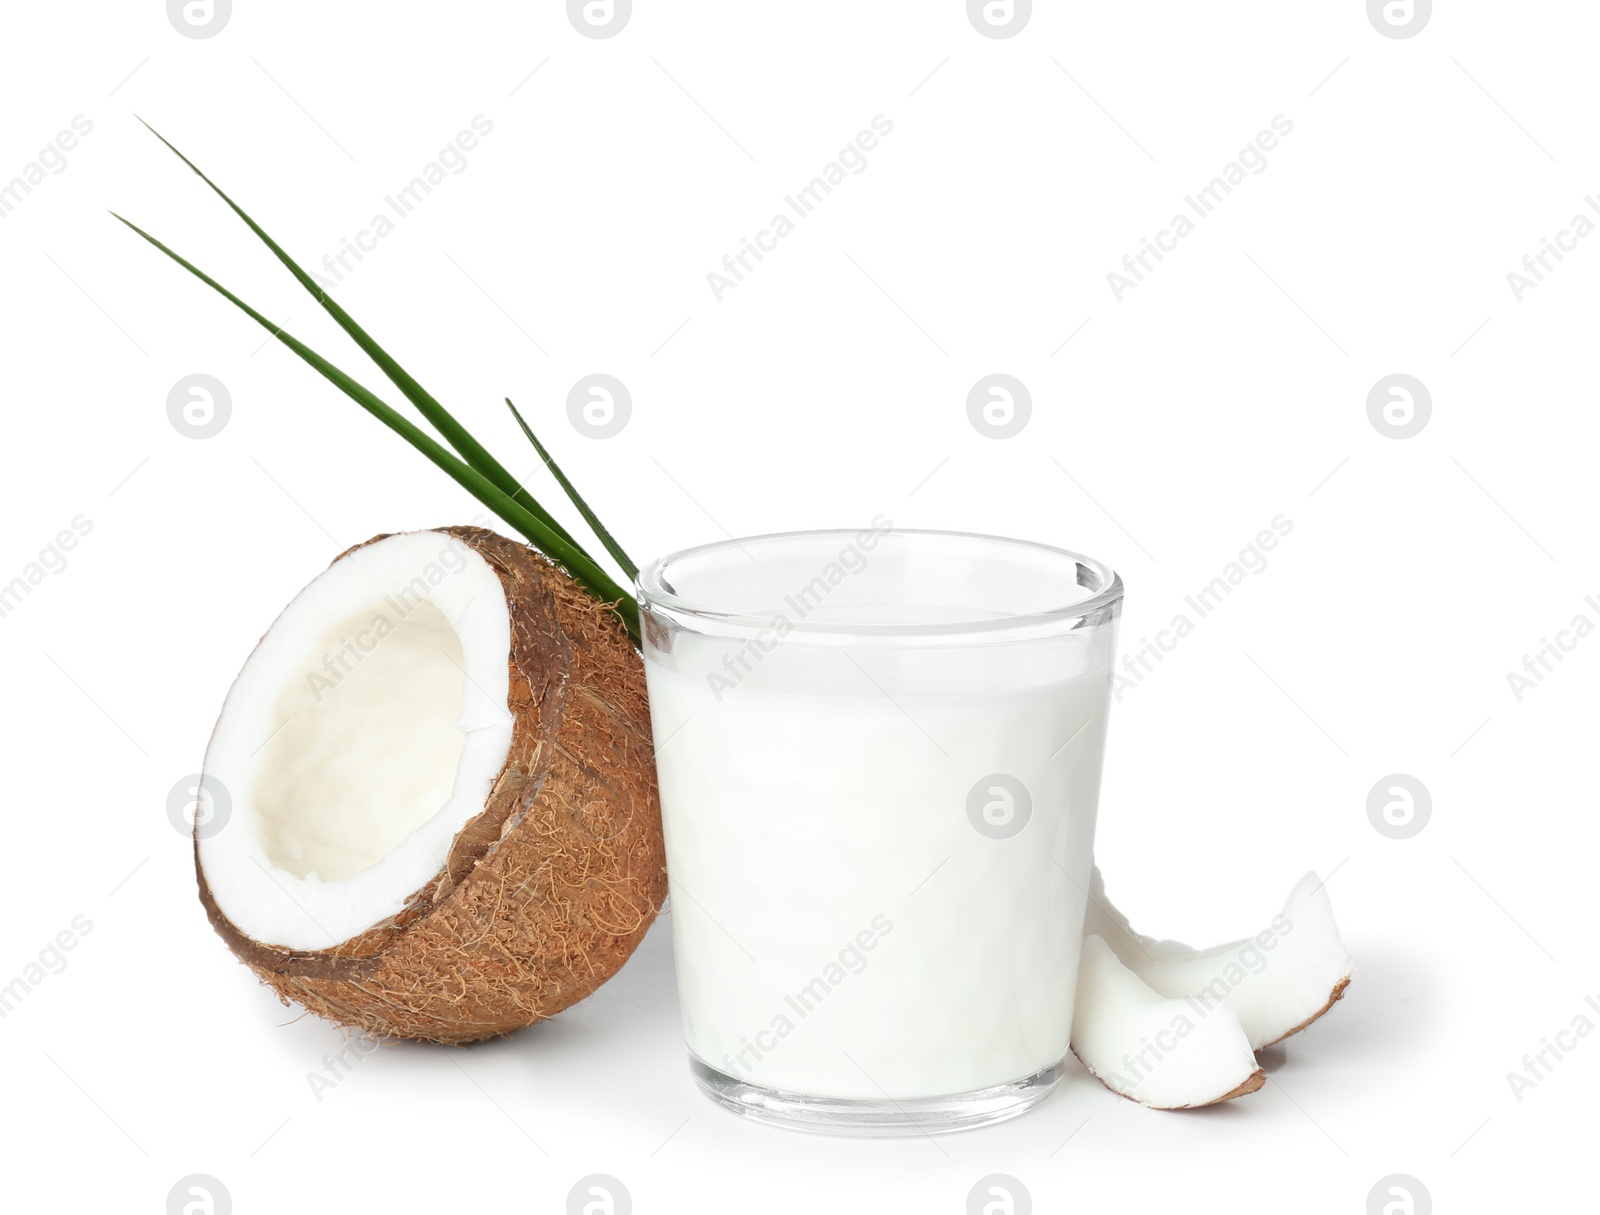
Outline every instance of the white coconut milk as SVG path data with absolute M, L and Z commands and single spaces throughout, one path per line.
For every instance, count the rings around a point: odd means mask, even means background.
M 1080 669 L 1047 645 L 946 652 L 780 645 L 763 651 L 685 632 L 647 661 L 672 895 L 671 914 L 683 1021 L 690 1050 L 713 1068 L 763 1087 L 819 1096 L 899 1099 L 965 1093 L 1021 1079 L 1057 1063 L 1067 1052 L 1110 687 L 1109 670 L 1053 679 L 1047 672 Z

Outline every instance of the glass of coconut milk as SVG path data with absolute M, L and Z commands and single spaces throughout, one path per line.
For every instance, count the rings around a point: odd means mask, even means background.
M 1102 562 L 1042 544 L 961 533 L 898 530 L 882 515 L 862 531 L 816 531 L 731 540 L 667 555 L 640 573 L 644 650 L 664 822 L 678 988 L 693 1077 L 712 1099 L 751 1118 L 814 1130 L 873 1135 L 914 1134 L 976 1126 L 1017 1115 L 1045 1098 L 1059 1081 L 1068 1049 L 1123 584 Z

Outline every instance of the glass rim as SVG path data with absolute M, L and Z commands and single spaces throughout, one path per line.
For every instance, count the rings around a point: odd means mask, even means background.
M 819 640 L 847 638 L 913 639 L 925 642 L 940 638 L 993 640 L 997 635 L 1055 633 L 1089 618 L 1103 620 L 1118 613 L 1125 590 L 1120 576 L 1110 565 L 1084 554 L 1043 542 L 990 534 L 944 529 L 895 528 L 883 535 L 925 537 L 978 542 L 1015 549 L 1025 549 L 1066 560 L 1092 572 L 1100 586 L 1093 594 L 1049 609 L 944 623 L 879 622 L 875 623 L 789 620 L 789 631 Z M 674 590 L 665 579 L 672 563 L 716 553 L 744 553 L 743 546 L 760 542 L 857 537 L 874 529 L 863 527 L 795 530 L 724 539 L 669 552 L 648 562 L 638 573 L 634 586 L 641 606 L 709 624 L 725 632 L 764 632 L 772 628 L 776 618 L 737 611 L 726 611 Z

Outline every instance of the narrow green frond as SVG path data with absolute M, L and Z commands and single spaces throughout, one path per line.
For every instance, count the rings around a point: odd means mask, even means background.
M 565 475 L 532 431 L 514 404 L 507 398 L 506 403 L 517 422 L 545 464 L 582 515 L 592 530 L 629 579 L 637 578 L 638 568 L 612 536 Z
M 233 210 L 341 327 L 379 367 L 470 466 L 479 471 L 505 493 L 524 502 L 530 511 L 571 545 L 577 542 L 517 481 L 454 416 L 401 367 L 314 279 L 213 181 L 168 140 L 141 118 L 140 122 L 202 180 Z
M 392 429 L 470 493 L 526 537 L 537 548 L 566 570 L 595 597 L 613 607 L 636 643 L 640 639 L 638 603 L 569 538 L 564 538 L 480 471 L 465 462 L 340 369 L 264 316 L 160 241 L 116 213 L 112 215 L 249 316 L 352 399 Z

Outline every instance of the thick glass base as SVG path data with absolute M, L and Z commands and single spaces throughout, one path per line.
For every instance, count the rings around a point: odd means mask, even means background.
M 899 1100 L 888 1098 L 840 1098 L 808 1095 L 765 1088 L 742 1081 L 713 1068 L 691 1052 L 689 1056 L 691 1072 L 702 1091 L 719 1105 L 755 1121 L 811 1132 L 863 1137 L 903 1137 L 934 1134 L 974 1128 L 1002 1121 L 1026 1112 L 1049 1096 L 1064 1075 L 1064 1060 L 1024 1078 L 1001 1085 L 960 1094 Z

